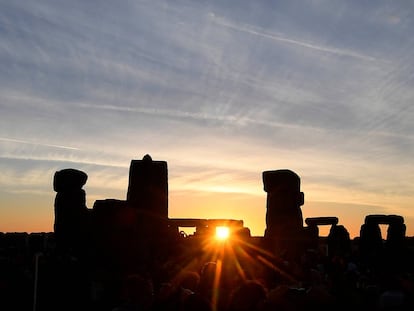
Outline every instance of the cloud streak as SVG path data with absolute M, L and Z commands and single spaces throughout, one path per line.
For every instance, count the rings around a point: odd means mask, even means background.
M 359 53 L 350 50 L 340 49 L 318 45 L 303 41 L 299 40 L 291 39 L 287 37 L 254 29 L 251 25 L 240 25 L 226 21 L 223 17 L 218 17 L 214 14 L 210 14 L 212 21 L 219 25 L 233 30 L 250 34 L 258 36 L 279 42 L 301 47 L 322 52 L 328 53 L 339 56 L 344 56 L 370 62 L 379 61 L 377 58 Z
M 49 147 L 60 149 L 71 150 L 80 150 L 79 148 L 68 146 L 59 145 L 51 144 L 40 143 L 31 141 L 15 139 L 0 137 L 0 142 L 8 142 L 22 144 L 31 145 L 36 146 Z

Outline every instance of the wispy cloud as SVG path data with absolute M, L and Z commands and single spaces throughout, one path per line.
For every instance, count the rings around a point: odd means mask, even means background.
M 175 109 L 151 108 L 139 107 L 141 106 L 132 107 L 113 105 L 107 105 L 91 104 L 79 103 L 78 107 L 96 110 L 105 110 L 123 112 L 128 112 L 140 114 L 146 114 L 154 116 L 159 116 L 171 118 L 190 119 L 201 121 L 203 120 L 208 121 L 215 121 L 224 122 L 236 125 L 245 126 L 251 126 L 260 125 L 277 128 L 308 129 L 318 130 L 317 128 L 296 124 L 262 120 L 244 116 L 211 114 L 202 112 L 196 112 L 182 111 Z
M 349 50 L 330 47 L 315 44 L 300 40 L 293 39 L 276 34 L 263 31 L 264 30 L 258 30 L 250 25 L 241 25 L 233 23 L 221 17 L 219 17 L 214 14 L 210 14 L 211 19 L 216 23 L 221 26 L 229 28 L 238 31 L 243 32 L 276 41 L 301 47 L 318 51 L 332 54 L 340 56 L 345 56 L 354 58 L 365 61 L 378 61 L 378 59 L 374 57 Z
M 31 141 L 15 139 L 10 138 L 0 137 L 0 141 L 7 142 L 17 143 L 22 144 L 32 145 L 36 146 L 49 147 L 60 149 L 75 150 L 80 150 L 79 148 L 68 146 L 58 145 L 52 144 L 48 144 Z

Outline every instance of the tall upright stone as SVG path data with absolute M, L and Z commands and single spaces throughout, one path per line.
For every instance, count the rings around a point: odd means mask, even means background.
M 132 208 L 137 210 L 137 231 L 139 243 L 141 246 L 142 254 L 149 258 L 149 262 L 155 262 L 166 255 L 168 246 L 168 177 L 167 162 L 163 161 L 153 161 L 149 155 L 145 155 L 142 160 L 132 160 L 131 163 L 129 177 L 129 183 L 127 195 L 127 205 Z
M 379 224 L 385 224 L 389 221 L 386 215 L 367 215 L 363 224 L 360 229 L 359 252 L 360 252 L 361 260 L 366 264 L 373 266 L 378 264 L 383 258 L 384 249 L 381 231 Z
M 139 209 L 145 214 L 150 215 L 162 219 L 168 219 L 168 177 L 167 162 L 163 161 L 153 161 L 150 155 L 145 155 L 142 160 L 132 160 L 131 162 L 129 176 L 129 183 L 127 195 L 127 201 L 129 206 Z
M 394 251 L 398 250 L 404 247 L 404 244 L 406 236 L 406 226 L 404 223 L 404 219 L 402 216 L 396 215 L 388 215 L 389 223 L 389 225 L 387 231 L 386 243 L 386 247 L 391 250 Z
M 73 169 L 64 169 L 54 173 L 53 187 L 57 194 L 56 194 L 54 207 L 55 215 L 54 230 L 56 238 L 57 246 L 59 249 L 68 251 L 78 249 L 82 241 L 86 224 L 87 213 L 86 200 L 86 193 L 82 188 L 85 184 L 87 180 L 87 174 L 79 170 Z
M 412 263 L 407 255 L 406 234 L 406 226 L 404 222 L 404 217 L 397 215 L 388 215 L 389 222 L 385 244 L 385 255 L 387 259 L 388 264 L 395 269 L 401 271 L 406 271 L 406 267 L 412 266 Z
M 351 241 L 349 233 L 346 228 L 342 225 L 333 225 L 330 230 L 327 240 L 328 248 L 328 256 L 332 258 L 335 256 L 346 257 L 351 255 Z
M 303 229 L 303 219 L 301 207 L 304 203 L 304 194 L 300 190 L 300 177 L 293 171 L 285 169 L 280 170 L 264 171 L 263 176 L 264 189 L 267 193 L 266 227 L 265 234 L 265 238 L 273 240 L 278 245 L 277 248 L 289 250 L 294 248 L 298 241 L 302 239 Z

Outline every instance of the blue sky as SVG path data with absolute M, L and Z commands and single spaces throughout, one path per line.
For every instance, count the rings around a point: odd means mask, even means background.
M 304 217 L 338 215 L 341 222 L 356 236 L 365 215 L 372 213 L 399 214 L 405 216 L 408 234 L 414 235 L 414 188 L 413 139 L 414 127 L 413 90 L 414 3 L 409 1 L 113 1 L 0 1 L 0 231 L 50 231 L 53 223 L 53 192 L 51 181 L 56 170 L 71 167 L 83 170 L 90 176 L 87 184 L 88 206 L 92 207 L 94 200 L 105 198 L 125 198 L 130 159 L 139 159 L 148 152 L 156 160 L 166 160 L 169 167 L 170 217 L 220 217 L 243 218 L 254 234 L 263 234 L 265 203 L 261 172 L 269 169 L 290 168 L 302 176 L 302 189 L 305 193 Z

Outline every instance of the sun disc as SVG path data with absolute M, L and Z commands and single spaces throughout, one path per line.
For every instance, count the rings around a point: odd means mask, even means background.
M 230 231 L 228 227 L 223 226 L 219 226 L 217 227 L 216 228 L 216 239 L 220 240 L 224 240 L 228 239 L 229 235 L 230 235 Z

